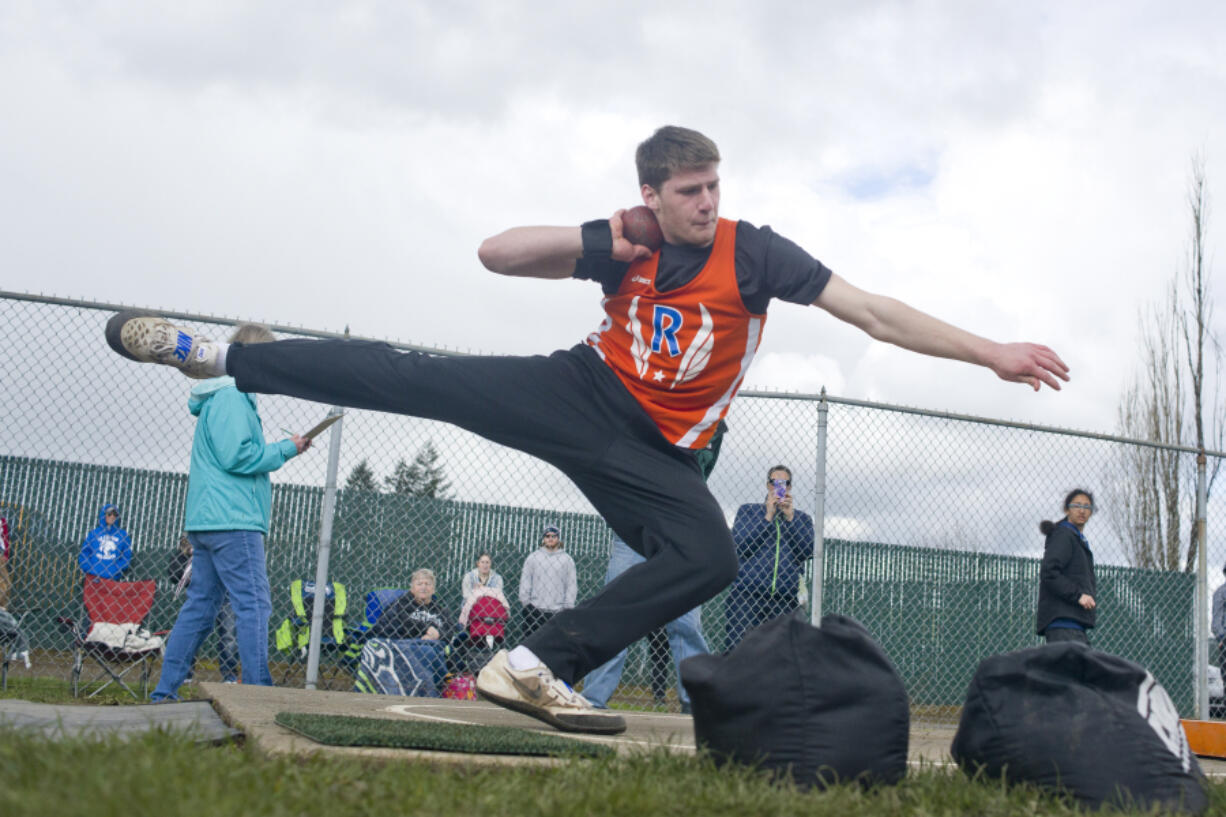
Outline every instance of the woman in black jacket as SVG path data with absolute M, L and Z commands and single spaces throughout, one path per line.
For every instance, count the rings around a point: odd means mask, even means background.
M 1041 566 L 1035 632 L 1044 636 L 1047 643 L 1070 641 L 1090 645 L 1086 630 L 1093 628 L 1096 622 L 1096 585 L 1093 555 L 1083 530 L 1094 510 L 1093 494 L 1083 489 L 1074 489 L 1064 499 L 1065 518 L 1055 523 L 1046 520 L 1040 523 L 1040 530 L 1046 537 L 1044 557 Z

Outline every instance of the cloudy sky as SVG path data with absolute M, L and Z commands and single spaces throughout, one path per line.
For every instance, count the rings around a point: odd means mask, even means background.
M 865 290 L 888 293 L 982 335 L 1048 343 L 1071 365 L 1073 380 L 1062 393 L 1032 393 L 970 366 L 922 358 L 876 343 L 813 308 L 776 304 L 749 385 L 845 396 L 1111 432 L 1119 392 L 1133 365 L 1138 308 L 1156 297 L 1185 254 L 1188 228 L 1186 196 L 1191 156 L 1203 154 L 1215 200 L 1226 185 L 1226 8 L 1222 3 L 701 2 L 589 4 L 566 2 L 69 2 L 1 0 L 0 16 L 0 288 L 244 318 L 487 352 L 544 352 L 574 343 L 600 323 L 595 284 L 502 279 L 481 269 L 475 251 L 484 237 L 519 224 L 575 224 L 639 202 L 632 157 L 636 144 L 662 123 L 694 126 L 716 139 L 724 156 L 722 215 L 772 226 Z M 1211 249 L 1224 246 L 1226 216 L 1211 222 Z

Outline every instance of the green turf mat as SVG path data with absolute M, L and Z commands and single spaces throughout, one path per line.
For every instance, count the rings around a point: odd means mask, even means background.
M 275 723 L 323 744 L 341 746 L 369 746 L 498 755 L 601 757 L 615 755 L 613 748 L 584 741 L 510 727 L 411 721 L 303 713 L 281 712 L 275 716 Z

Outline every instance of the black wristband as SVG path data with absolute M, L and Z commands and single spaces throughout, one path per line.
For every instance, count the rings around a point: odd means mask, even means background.
M 582 244 L 584 257 L 608 257 L 612 249 L 612 236 L 608 219 L 599 219 L 586 222 L 581 225 Z

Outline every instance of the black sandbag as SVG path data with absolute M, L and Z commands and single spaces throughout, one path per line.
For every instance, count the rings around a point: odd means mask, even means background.
M 1165 690 L 1142 665 L 1079 644 L 1064 642 L 993 656 L 982 661 L 973 677 L 950 753 L 968 775 L 982 769 L 988 776 L 1064 790 L 1092 809 L 1104 805 L 1154 807 L 1199 815 L 1209 805 L 1204 776 L 1190 749 L 1176 710 Z
M 823 788 L 836 782 L 895 783 L 905 777 L 909 732 L 909 707 L 905 688 L 893 664 L 861 624 L 850 618 L 832 615 L 824 616 L 820 629 L 813 627 L 802 609 L 763 624 L 751 632 L 728 655 L 702 655 L 689 658 L 681 664 L 682 681 L 691 696 L 696 742 L 721 764 L 730 761 L 790 774 L 798 786 Z

